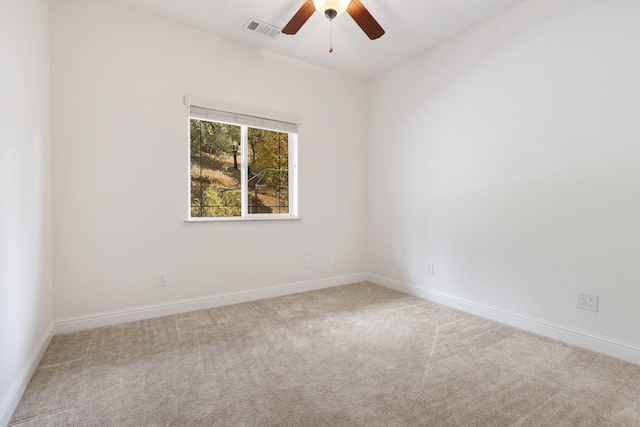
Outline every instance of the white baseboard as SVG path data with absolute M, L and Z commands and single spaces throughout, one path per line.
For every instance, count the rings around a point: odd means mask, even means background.
M 359 274 L 347 275 L 260 288 L 245 291 L 186 299 L 156 304 L 133 307 L 117 310 L 63 318 L 54 320 L 55 327 L 54 331 L 56 335 L 141 320 L 233 304 L 275 297 L 348 284 L 365 281 L 367 276 L 364 272 Z
M 367 274 L 367 281 L 427 300 L 435 302 L 476 315 L 496 321 L 560 341 L 636 364 L 640 364 L 640 346 L 606 337 L 518 314 L 499 308 L 433 291 L 402 283 L 398 281 L 374 274 Z
M 33 350 L 29 358 L 23 366 L 18 376 L 15 380 L 5 396 L 2 396 L 0 403 L 0 426 L 7 426 L 28 384 L 53 336 L 54 324 L 50 323 Z

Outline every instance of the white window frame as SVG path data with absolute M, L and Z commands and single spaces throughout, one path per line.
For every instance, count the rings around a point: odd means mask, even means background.
M 191 217 L 191 174 L 190 170 L 191 158 L 191 149 L 189 130 L 187 140 L 188 144 L 187 181 L 188 197 L 186 222 L 250 221 L 261 220 L 295 220 L 300 219 L 298 212 L 298 127 L 302 122 L 298 116 L 262 110 L 219 102 L 191 96 L 185 96 L 184 100 L 188 108 L 188 124 L 192 118 L 234 125 L 241 127 L 241 208 L 241 216 L 217 217 Z M 284 132 L 288 133 L 288 194 L 289 200 L 288 213 L 264 214 L 254 214 L 248 213 L 248 141 L 248 128 L 256 128 Z

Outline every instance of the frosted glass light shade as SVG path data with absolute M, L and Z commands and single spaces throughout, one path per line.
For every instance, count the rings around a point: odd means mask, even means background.
M 353 0 L 313 0 L 315 6 L 317 11 L 328 18 L 332 19 L 344 13 L 347 9 L 350 4 Z M 325 12 L 328 10 L 335 10 L 335 16 L 331 16 Z

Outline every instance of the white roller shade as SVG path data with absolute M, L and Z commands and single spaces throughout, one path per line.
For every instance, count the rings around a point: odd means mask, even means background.
M 257 128 L 261 128 L 283 132 L 292 133 L 298 133 L 298 126 L 301 120 L 296 116 L 273 112 L 259 110 L 248 107 L 237 106 L 229 104 L 225 104 L 194 97 L 186 96 L 185 102 L 189 107 L 190 118 L 234 124 L 244 125 Z

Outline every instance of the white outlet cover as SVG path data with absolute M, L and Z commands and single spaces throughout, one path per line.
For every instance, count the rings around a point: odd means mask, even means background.
M 434 275 L 434 265 L 432 263 L 428 263 L 427 266 L 427 274 L 430 275 Z
M 598 312 L 598 295 L 592 295 L 588 294 L 578 293 L 577 296 L 577 300 L 576 307 L 582 309 L 595 312 Z
M 164 273 L 158 273 L 158 286 L 160 287 L 167 286 L 168 284 L 168 274 L 163 272 Z

